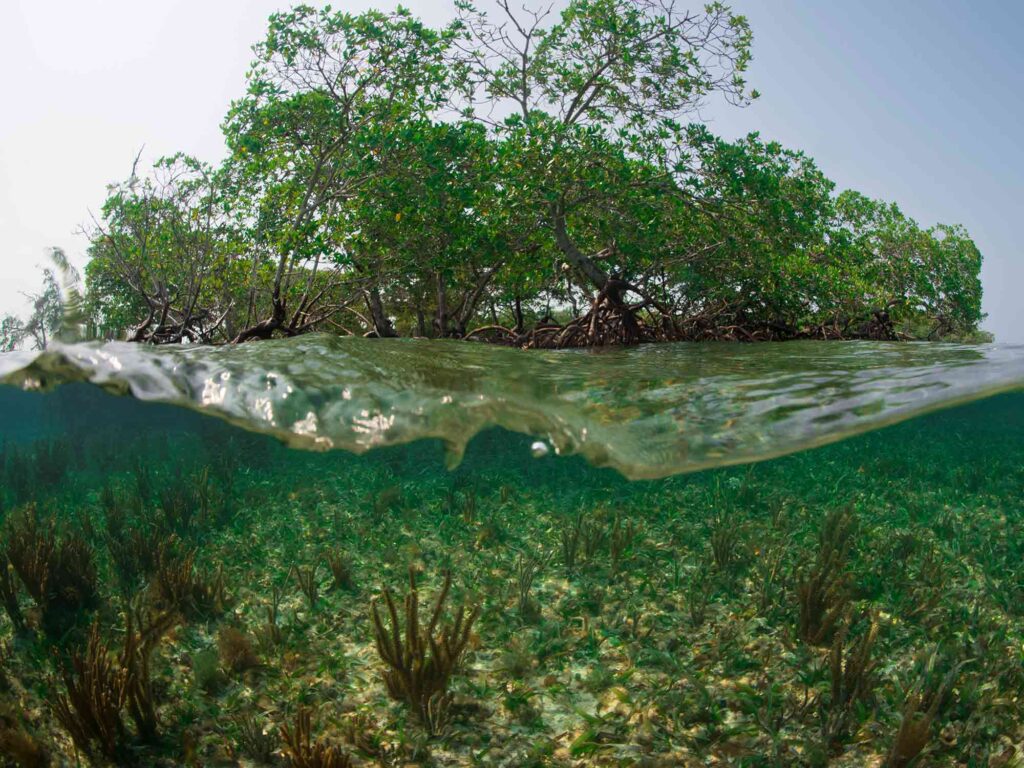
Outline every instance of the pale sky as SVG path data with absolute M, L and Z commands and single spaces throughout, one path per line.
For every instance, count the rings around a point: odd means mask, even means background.
M 748 79 L 764 96 L 746 111 L 714 105 L 707 113 L 714 131 L 730 139 L 752 130 L 807 152 L 838 185 L 896 202 L 922 224 L 964 223 L 984 254 L 984 307 L 998 341 L 1024 342 L 1019 292 L 1024 286 L 1024 267 L 1019 234 L 1024 216 L 1024 51 L 1016 35 L 1024 25 L 1024 1 L 948 2 L 921 0 L 840 2 L 813 0 L 734 0 L 732 8 L 749 16 L 754 32 L 754 60 Z M 82 265 L 85 241 L 74 233 L 103 202 L 106 184 L 126 176 L 136 152 L 144 146 L 144 162 L 180 150 L 217 163 L 224 151 L 219 126 L 231 99 L 242 93 L 252 44 L 263 36 L 267 14 L 288 3 L 260 0 L 5 0 L 0 6 L 0 28 L 6 30 L 0 52 L 4 108 L 0 120 L 0 311 L 26 312 L 21 292 L 36 290 L 47 246 L 60 245 Z M 449 18 L 451 3 L 446 0 L 406 0 L 404 5 L 434 24 Z M 333 5 L 353 10 L 389 3 L 358 1 Z

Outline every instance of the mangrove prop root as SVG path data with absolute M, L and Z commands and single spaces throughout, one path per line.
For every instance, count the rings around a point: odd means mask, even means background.
M 479 327 L 466 333 L 463 339 L 536 349 L 576 348 L 676 341 L 776 341 L 798 339 L 846 340 L 851 339 L 896 340 L 900 338 L 887 312 L 879 309 L 866 318 L 835 318 L 830 322 L 801 328 L 785 322 L 769 322 L 747 316 L 742 306 L 718 305 L 690 314 L 676 312 L 647 297 L 635 304 L 627 304 L 622 297 L 626 291 L 639 292 L 636 286 L 613 280 L 595 296 L 589 311 L 562 324 L 548 321 L 525 331 L 494 324 Z

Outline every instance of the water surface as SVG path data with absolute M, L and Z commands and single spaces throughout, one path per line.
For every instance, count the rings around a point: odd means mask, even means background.
M 0 356 L 0 381 L 25 388 L 49 388 L 68 381 L 89 381 L 115 393 L 127 393 L 141 400 L 181 405 L 227 419 L 249 430 L 270 433 L 294 447 L 359 451 L 432 437 L 446 444 L 450 464 L 457 463 L 470 439 L 485 428 L 499 427 L 544 438 L 560 453 L 579 453 L 598 466 L 611 466 L 631 478 L 652 478 L 714 466 L 759 460 L 840 439 L 935 409 L 1018 388 L 1024 384 L 1024 346 L 908 343 L 795 342 L 782 344 L 667 344 L 595 351 L 530 352 L 466 343 L 305 336 L 301 338 L 238 346 L 168 348 L 118 343 L 59 346 L 46 353 Z

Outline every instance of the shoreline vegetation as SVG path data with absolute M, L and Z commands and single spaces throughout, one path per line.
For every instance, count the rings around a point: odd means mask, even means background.
M 71 326 L 77 336 L 155 343 L 236 343 L 319 331 L 350 335 L 459 338 L 541 349 L 680 340 L 891 339 L 981 339 L 981 254 L 962 226 L 921 227 L 892 204 L 837 189 L 807 155 L 752 134 L 733 142 L 713 135 L 699 120 L 701 107 L 719 99 L 742 108 L 760 95 L 745 82 L 754 37 L 746 19 L 718 2 L 692 11 L 670 0 L 570 0 L 561 12 L 533 10 L 502 0 L 481 7 L 455 0 L 451 23 L 434 29 L 403 9 L 356 14 L 301 6 L 270 16 L 266 37 L 256 44 L 244 93 L 232 102 L 222 125 L 228 154 L 216 165 L 180 153 L 158 160 L 146 171 L 137 156 L 126 179 L 109 186 L 107 200 L 86 226 L 88 262 L 81 280 L 59 250 L 28 321 L 9 315 L 0 321 L 0 349 L 45 344 Z

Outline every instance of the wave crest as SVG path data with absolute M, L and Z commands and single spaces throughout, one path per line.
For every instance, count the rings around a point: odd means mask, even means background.
M 360 451 L 427 438 L 444 440 L 451 464 L 457 463 L 471 437 L 493 425 L 547 439 L 559 453 L 579 453 L 595 465 L 613 467 L 631 479 L 653 478 L 720 465 L 761 460 L 840 439 L 932 410 L 1024 386 L 1024 346 L 896 343 L 668 344 L 596 351 L 529 352 L 460 342 L 343 338 L 317 335 L 238 346 L 166 348 L 116 342 L 58 345 L 42 353 L 0 354 L 0 382 L 28 389 L 50 389 L 66 382 L 87 381 L 117 394 L 196 409 L 253 431 L 272 434 L 299 449 Z

